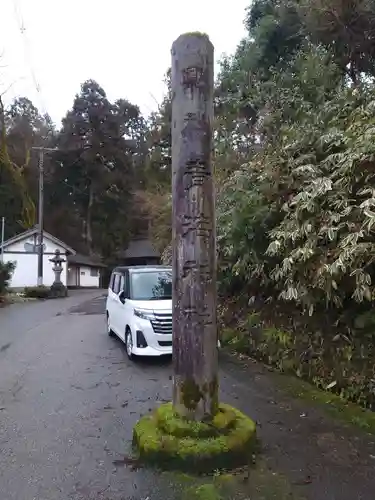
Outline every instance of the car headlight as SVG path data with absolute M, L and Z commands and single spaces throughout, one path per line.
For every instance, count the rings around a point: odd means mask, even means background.
M 144 310 L 138 309 L 134 309 L 134 315 L 142 319 L 148 320 L 151 321 L 155 319 L 154 315 L 152 312 Z

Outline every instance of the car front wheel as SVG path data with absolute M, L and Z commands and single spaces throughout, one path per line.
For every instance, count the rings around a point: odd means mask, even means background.
M 111 330 L 110 318 L 108 312 L 107 313 L 107 334 L 112 337 L 113 335 L 114 337 L 114 333 L 112 329 Z
M 125 340 L 126 352 L 129 359 L 131 360 L 134 358 L 133 351 L 133 341 L 131 332 L 129 328 L 127 328 L 125 336 Z

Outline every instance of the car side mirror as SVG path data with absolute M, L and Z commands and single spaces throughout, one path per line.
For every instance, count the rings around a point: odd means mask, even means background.
M 124 291 L 123 289 L 122 292 L 121 290 L 118 296 L 120 301 L 124 304 L 126 300 L 126 295 Z

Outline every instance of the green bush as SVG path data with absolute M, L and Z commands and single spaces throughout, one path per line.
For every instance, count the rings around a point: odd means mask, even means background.
M 2 300 L 1 299 L 6 293 L 8 289 L 9 283 L 15 268 L 15 263 L 11 262 L 4 263 L 0 262 L 0 301 Z
M 42 286 L 38 286 L 36 287 L 26 287 L 24 290 L 25 297 L 30 298 L 44 299 L 48 298 L 50 293 L 50 289 L 48 287 Z
M 279 140 L 264 149 L 228 179 L 220 192 L 217 204 L 219 267 L 220 284 L 226 293 L 233 292 L 233 285 L 241 293 L 250 285 L 259 293 L 297 303 L 312 314 L 314 310 L 321 307 L 344 309 L 366 302 L 370 305 L 375 295 L 375 267 L 374 263 L 375 243 L 375 170 L 375 93 L 364 88 L 345 89 L 323 107 L 307 112 L 302 121 L 281 127 Z

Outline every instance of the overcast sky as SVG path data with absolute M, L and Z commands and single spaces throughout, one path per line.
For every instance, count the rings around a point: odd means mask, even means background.
M 0 92 L 7 91 L 3 98 L 7 103 L 16 96 L 27 95 L 41 111 L 47 111 L 59 126 L 61 119 L 72 105 L 75 94 L 79 91 L 81 82 L 91 78 L 96 80 L 105 90 L 110 99 L 125 98 L 138 105 L 145 114 L 155 109 L 163 94 L 163 76 L 170 63 L 170 50 L 172 42 L 183 32 L 196 31 L 206 32 L 215 46 L 216 60 L 223 53 L 232 53 L 245 33 L 243 23 L 246 8 L 251 0 L 234 0 L 228 3 L 223 0 L 62 0 L 0 0 L 0 51 L 2 55 L 0 65 Z

